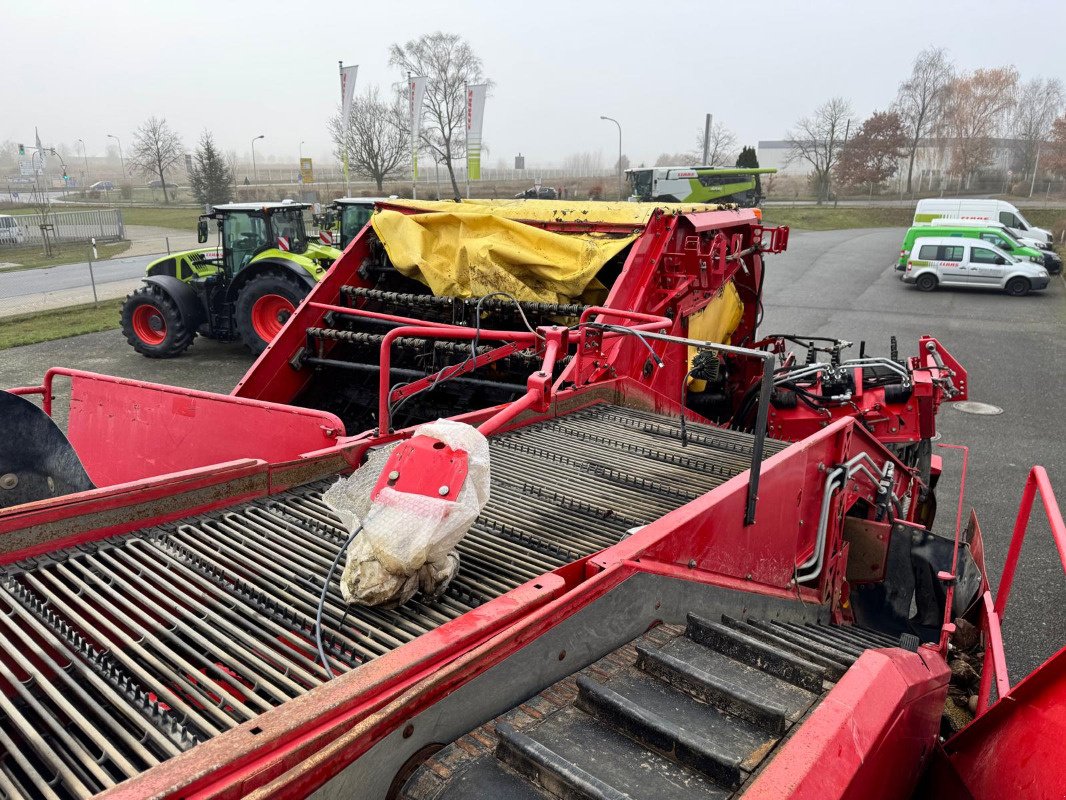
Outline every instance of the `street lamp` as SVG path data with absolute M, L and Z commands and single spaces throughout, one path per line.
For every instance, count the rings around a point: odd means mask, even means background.
M 251 149 L 253 165 L 253 177 L 256 184 L 258 186 L 257 170 L 255 156 L 255 142 L 265 138 L 265 135 L 260 135 L 253 138 L 251 142 Z
M 303 146 L 305 143 L 302 139 L 299 146 L 299 152 L 301 163 L 303 158 L 302 151 Z
M 617 120 L 610 117 L 601 115 L 599 119 L 613 122 L 618 127 L 619 149 L 618 164 L 617 162 L 618 172 L 618 194 L 620 202 L 623 198 L 622 159 L 622 131 L 620 123 Z
M 120 155 L 120 161 L 122 168 L 123 180 L 126 176 L 126 171 L 120 138 L 116 136 L 108 133 L 106 137 L 115 139 L 118 144 L 119 151 Z
M 83 162 L 84 166 L 83 179 L 83 184 L 86 184 L 82 188 L 83 193 L 87 187 L 88 181 L 88 177 L 87 156 L 86 147 L 83 139 L 80 138 L 75 141 L 80 142 L 83 153 Z

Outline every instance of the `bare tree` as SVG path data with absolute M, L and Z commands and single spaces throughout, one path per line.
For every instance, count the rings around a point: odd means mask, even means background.
M 945 115 L 946 130 L 953 138 L 952 169 L 968 184 L 977 171 L 991 164 L 994 151 L 992 140 L 1003 132 L 1009 121 L 1009 113 L 1015 104 L 1018 74 L 1014 66 L 979 70 L 955 79 L 951 85 L 950 96 Z
M 704 137 L 704 130 L 699 130 L 697 137 L 696 151 L 691 157 L 691 163 L 703 166 L 726 166 L 734 161 L 737 142 L 736 136 L 722 124 L 720 123 L 712 125 L 709 138 L 708 157 L 703 165 Z
M 160 179 L 165 201 L 169 205 L 170 199 L 167 189 L 166 173 L 184 162 L 185 149 L 179 136 L 170 127 L 165 119 L 152 116 L 137 131 L 134 136 L 133 149 L 128 161 L 131 171 L 135 169 L 146 175 L 157 175 Z
M 1041 158 L 1046 167 L 1047 171 L 1060 176 L 1066 176 L 1066 114 L 1054 120 L 1052 124 L 1047 145 L 1047 155 Z
M 832 172 L 840 157 L 840 152 L 844 141 L 847 124 L 852 112 L 850 102 L 842 97 L 834 97 L 819 106 L 812 115 L 799 120 L 786 136 L 790 149 L 788 161 L 804 160 L 811 166 L 818 202 L 823 202 L 830 198 Z
M 585 176 L 601 175 L 604 171 L 602 151 L 585 151 L 570 154 L 563 159 L 562 168 L 572 175 Z
M 405 80 L 408 75 L 428 77 L 425 99 L 425 118 L 421 134 L 421 143 L 429 150 L 436 161 L 446 166 L 455 196 L 460 196 L 452 161 L 465 155 L 465 86 L 471 84 L 492 83 L 485 78 L 482 62 L 466 41 L 457 35 L 438 31 L 407 42 L 390 46 L 390 65 L 399 68 Z
M 655 167 L 684 166 L 691 166 L 693 159 L 692 153 L 662 153 L 657 158 L 654 164 Z
M 355 99 L 352 105 L 345 144 L 345 131 L 340 112 L 329 119 L 328 125 L 331 138 L 335 146 L 335 155 L 342 160 L 345 147 L 347 147 L 349 165 L 359 174 L 367 175 L 373 179 L 379 192 L 383 191 L 383 182 L 409 161 L 411 153 L 408 111 L 401 92 L 397 92 L 390 102 L 380 98 L 378 88 L 372 85 L 363 96 Z
M 948 90 L 954 77 L 954 69 L 944 48 L 932 47 L 921 51 L 915 59 L 910 76 L 900 84 L 892 111 L 898 114 L 908 139 L 907 150 L 908 159 L 907 182 L 907 193 L 911 192 L 915 158 L 920 141 L 936 129 L 942 118 L 949 94 Z
M 1064 103 L 1064 91 L 1062 82 L 1057 78 L 1034 78 L 1024 83 L 1020 88 L 1012 124 L 1014 136 L 1020 141 L 1019 155 L 1022 173 L 1028 175 L 1036 168 L 1037 156 L 1041 143 L 1047 140 L 1051 132 L 1052 125 L 1062 110 Z

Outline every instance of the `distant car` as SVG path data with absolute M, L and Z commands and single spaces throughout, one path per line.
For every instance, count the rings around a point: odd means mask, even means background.
M 163 184 L 161 180 L 157 179 L 150 181 L 147 185 L 148 188 L 159 189 L 163 188 Z M 173 183 L 167 182 L 167 189 L 175 189 L 180 188 L 177 183 Z
M 558 198 L 558 194 L 555 188 L 546 186 L 532 187 L 515 195 L 515 199 L 546 199 L 553 200 Z
M 1027 259 L 1016 259 L 1003 250 L 983 240 L 957 237 L 930 237 L 917 239 L 906 262 L 906 267 L 901 279 L 923 291 L 931 291 L 942 285 L 1001 289 L 1011 296 L 1024 296 L 1032 290 L 1042 290 L 1048 286 L 1050 278 L 1045 268 Z
M 110 181 L 99 181 L 93 184 L 88 188 L 92 191 L 109 191 L 114 189 L 114 184 Z
M 15 244 L 20 244 L 24 242 L 24 233 L 16 217 L 9 215 L 0 215 L 0 243 Z

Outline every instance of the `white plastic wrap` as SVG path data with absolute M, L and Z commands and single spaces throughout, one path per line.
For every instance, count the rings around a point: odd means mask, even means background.
M 441 441 L 453 449 L 466 451 L 468 457 L 467 474 L 455 501 L 405 492 L 384 485 L 373 502 L 370 495 L 393 448 L 385 448 L 372 454 L 366 463 L 347 478 L 341 479 L 322 496 L 352 533 L 361 524 L 362 529 L 349 548 L 340 582 L 344 600 L 362 605 L 390 607 L 404 603 L 419 591 L 431 598 L 440 596 L 459 570 L 459 555 L 453 550 L 472 525 L 489 499 L 490 485 L 490 462 L 488 442 L 482 434 L 470 425 L 449 420 L 439 420 L 417 427 L 413 436 L 425 436 Z

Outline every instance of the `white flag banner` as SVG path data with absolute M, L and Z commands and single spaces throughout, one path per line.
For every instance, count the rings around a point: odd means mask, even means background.
M 418 165 L 417 158 L 422 118 L 422 111 L 428 78 L 421 76 L 409 78 L 408 85 L 408 93 L 412 151 L 412 159 L 413 177 L 417 180 L 418 172 Z
M 466 100 L 466 132 L 467 154 L 467 172 L 469 180 L 480 180 L 481 175 L 480 166 L 480 158 L 485 101 L 487 94 L 488 84 L 467 85 Z
M 341 65 L 340 70 L 341 93 L 342 107 L 342 120 L 346 130 L 349 125 L 351 108 L 353 100 L 358 68 L 358 65 L 345 67 Z

